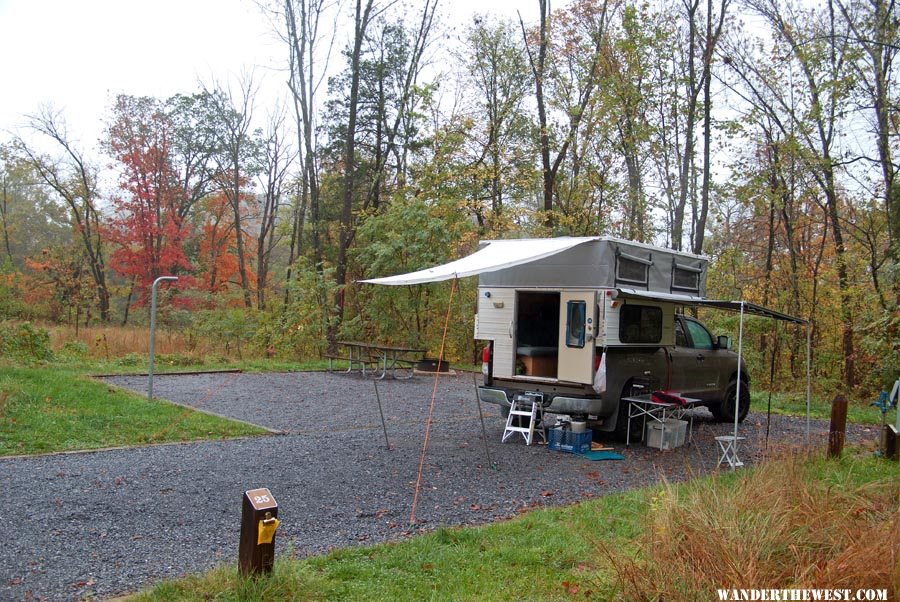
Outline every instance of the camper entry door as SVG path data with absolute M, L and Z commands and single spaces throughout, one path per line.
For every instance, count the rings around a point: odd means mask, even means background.
M 596 291 L 565 291 L 560 294 L 560 332 L 558 362 L 558 380 L 563 381 L 589 384 L 593 381 L 594 343 L 597 320 Z

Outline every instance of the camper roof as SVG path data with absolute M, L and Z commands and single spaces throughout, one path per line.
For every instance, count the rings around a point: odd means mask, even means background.
M 646 279 L 643 286 L 651 290 L 663 290 L 670 292 L 676 268 L 684 270 L 686 274 L 696 273 L 697 286 L 689 288 L 688 292 L 702 295 L 705 288 L 706 265 L 707 261 L 705 257 L 611 237 L 558 237 L 546 239 L 487 240 L 481 242 L 479 250 L 468 256 L 446 264 L 401 275 L 365 280 L 361 282 L 389 285 L 411 285 L 480 275 L 482 284 L 505 286 L 614 286 L 617 281 L 615 277 L 620 262 L 648 266 Z

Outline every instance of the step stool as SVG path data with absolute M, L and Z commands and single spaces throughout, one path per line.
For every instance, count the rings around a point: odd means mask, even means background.
M 745 437 L 736 437 L 732 435 L 726 435 L 724 436 L 716 436 L 715 439 L 717 441 L 721 455 L 717 466 L 721 466 L 722 464 L 727 462 L 731 469 L 734 470 L 739 467 L 743 466 L 743 462 L 739 458 L 737 454 L 737 442 L 746 439 Z
M 546 443 L 547 439 L 543 423 L 543 395 L 539 393 L 525 393 L 514 397 L 511 406 L 503 436 L 501 442 L 504 442 L 515 433 L 521 433 L 525 439 L 527 446 L 532 444 L 535 432 L 537 432 Z M 521 426 L 521 418 L 528 418 L 527 426 Z

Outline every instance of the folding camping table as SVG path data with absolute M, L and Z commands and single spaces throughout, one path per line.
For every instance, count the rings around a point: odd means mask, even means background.
M 644 417 L 641 440 L 645 438 L 647 418 L 664 424 L 667 418 L 681 419 L 689 409 L 696 407 L 702 401 L 699 399 L 682 397 L 685 401 L 685 405 L 674 403 L 660 403 L 653 400 L 650 394 L 621 397 L 620 403 L 624 402 L 628 403 L 628 419 L 626 435 L 626 446 L 630 446 L 631 422 L 632 418 Z M 688 442 L 692 441 L 693 412 L 689 417 Z

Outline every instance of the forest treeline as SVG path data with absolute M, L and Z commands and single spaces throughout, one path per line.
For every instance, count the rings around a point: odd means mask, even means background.
M 283 44 L 287 102 L 261 107 L 254 73 L 165 98 L 119 95 L 106 112 L 100 149 L 82 147 L 67 133 L 64 113 L 40 106 L 0 148 L 0 318 L 77 324 L 146 322 L 150 284 L 160 275 L 177 275 L 178 283 L 166 289 L 162 315 L 167 325 L 273 355 L 314 358 L 336 339 L 361 336 L 437 349 L 450 294 L 450 284 L 392 288 L 357 284 L 355 280 L 425 268 L 473 251 L 479 239 L 573 235 L 610 235 L 711 256 L 709 296 L 747 300 L 811 320 L 816 379 L 872 390 L 898 377 L 900 185 L 896 180 L 899 118 L 895 60 L 900 44 L 900 19 L 894 0 L 669 0 L 651 5 L 633 0 L 578 0 L 551 9 L 549 0 L 534 0 L 540 17 L 530 22 L 475 15 L 463 28 L 448 28 L 437 0 L 420 0 L 413 6 L 385 0 L 286 0 L 262 6 Z M 803 372 L 805 332 L 765 325 L 749 326 L 750 357 L 759 368 L 777 354 L 778 374 L 791 380 Z M 471 362 L 478 356 L 472 333 L 475 282 L 463 282 L 452 310 L 449 356 Z M 727 328 L 731 317 L 713 317 L 713 324 Z

